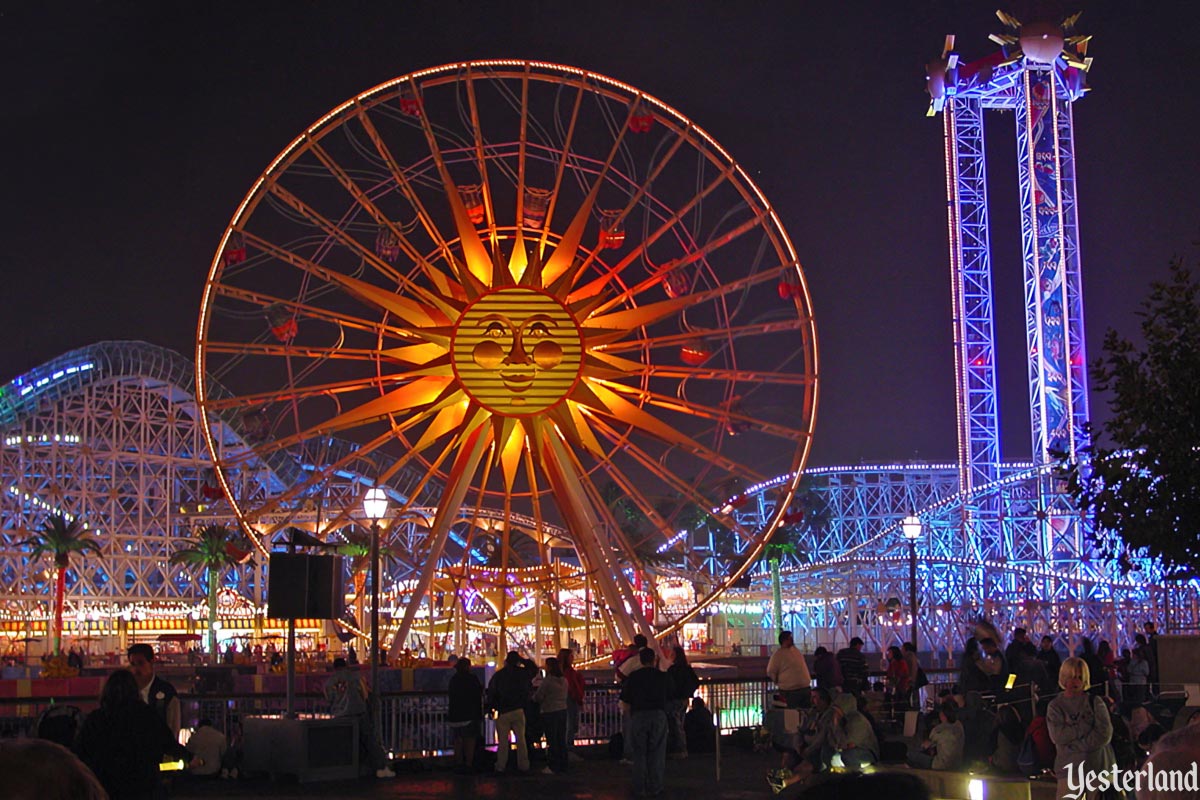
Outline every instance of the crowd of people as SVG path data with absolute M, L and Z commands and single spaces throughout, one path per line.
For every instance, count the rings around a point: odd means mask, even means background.
M 835 656 L 821 646 L 812 655 L 812 698 L 801 686 L 808 683 L 808 670 L 788 631 L 780 634 L 780 647 L 768 665 L 767 674 L 778 685 L 780 702 L 801 712 L 801 724 L 784 746 L 783 767 L 767 776 L 777 793 L 808 784 L 835 766 L 854 772 L 881 759 L 903 761 L 917 769 L 982 771 L 997 774 L 1052 777 L 1058 781 L 1059 796 L 1069 793 L 1068 776 L 1083 771 L 1138 770 L 1149 758 L 1159 763 L 1179 761 L 1178 749 L 1200 748 L 1200 713 L 1191 732 L 1166 734 L 1171 721 L 1160 719 L 1170 711 L 1153 703 L 1159 688 L 1155 623 L 1149 622 L 1120 655 L 1105 641 L 1079 640 L 1079 654 L 1063 658 L 1048 635 L 1036 640 L 1023 628 L 1015 628 L 1006 647 L 996 629 L 983 622 L 966 642 L 956 683 L 925 702 L 928 712 L 918 717 L 916 743 L 905 752 L 886 752 L 903 741 L 897 732 L 887 742 L 883 727 L 866 709 L 867 669 L 861 640 L 855 639 Z M 882 668 L 882 704 L 872 706 L 888 710 L 920 708 L 920 689 L 928 684 L 911 643 L 886 648 Z
M 562 775 L 579 756 L 574 750 L 584 698 L 584 680 L 574 666 L 575 652 L 565 647 L 539 665 L 515 651 L 510 651 L 485 688 L 466 657 L 455 660 L 449 684 L 449 723 L 453 732 L 455 769 L 466 774 L 490 768 L 480 743 L 485 715 L 493 718 L 498 745 L 492 770 L 497 774 L 530 772 L 536 744 L 545 740 L 546 764 L 541 773 Z M 662 792 L 666 758 L 686 759 L 689 752 L 711 749 L 714 738 L 713 718 L 701 699 L 694 696 L 700 682 L 682 647 L 674 646 L 666 657 L 647 646 L 646 637 L 639 635 L 614 655 L 615 679 L 619 682 L 622 729 L 610 743 L 623 763 L 630 765 L 635 791 L 650 797 Z

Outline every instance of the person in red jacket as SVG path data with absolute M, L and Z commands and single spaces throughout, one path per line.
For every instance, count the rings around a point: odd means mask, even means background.
M 907 705 L 911 680 L 908 665 L 898 646 L 890 646 L 887 651 L 887 670 L 886 674 L 888 690 L 895 709 Z
M 566 736 L 567 740 L 567 754 L 568 760 L 579 760 L 580 756 L 575 752 L 574 745 L 578 731 L 580 711 L 584 703 L 584 682 L 582 676 L 573 667 L 574 652 L 569 648 L 561 648 L 558 653 L 558 660 L 560 668 L 567 684 L 568 699 Z

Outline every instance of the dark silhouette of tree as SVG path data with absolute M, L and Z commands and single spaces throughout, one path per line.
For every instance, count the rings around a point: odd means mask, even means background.
M 1106 443 L 1099 438 L 1078 463 L 1065 463 L 1068 490 L 1095 524 L 1094 544 L 1108 557 L 1117 559 L 1126 571 L 1131 567 L 1131 554 L 1146 553 L 1161 560 L 1172 579 L 1200 575 L 1200 284 L 1182 259 L 1174 260 L 1169 280 L 1153 283 L 1140 312 L 1143 343 L 1136 344 L 1108 329 L 1104 342 L 1105 355 L 1091 366 L 1097 388 L 1110 392 L 1111 418 L 1101 428 Z

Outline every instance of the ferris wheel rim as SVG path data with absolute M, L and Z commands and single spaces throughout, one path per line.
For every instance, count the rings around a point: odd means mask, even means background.
M 806 463 L 811 443 L 811 421 L 815 419 L 817 404 L 818 351 L 815 326 L 812 322 L 811 299 L 805 278 L 789 236 L 758 186 L 740 165 L 707 132 L 669 105 L 627 84 L 590 71 L 541 61 L 485 60 L 453 63 L 414 72 L 384 82 L 353 97 L 319 118 L 279 153 L 255 182 L 237 209 L 225 230 L 209 268 L 197 330 L 196 375 L 197 395 L 207 399 L 207 349 L 204 344 L 211 317 L 215 291 L 222 268 L 222 255 L 232 236 L 239 231 L 263 195 L 262 188 L 271 177 L 287 170 L 304 151 L 305 144 L 317 140 L 346 121 L 347 115 L 405 84 L 436 75 L 449 82 L 461 73 L 479 69 L 499 68 L 521 70 L 511 74 L 553 82 L 555 78 L 531 72 L 538 68 L 570 76 L 578 81 L 581 92 L 585 82 L 594 81 L 614 91 L 621 91 L 653 106 L 659 112 L 676 120 L 689 137 L 697 136 L 707 150 L 721 156 L 738 179 L 732 182 L 739 190 L 748 189 L 763 211 L 762 229 L 786 252 L 793 274 L 799 282 L 797 305 L 808 311 L 805 332 L 808 345 L 804 353 L 808 366 L 807 374 L 812 376 L 808 407 L 809 434 L 805 436 L 796 457 L 800 464 Z M 219 470 L 220 480 L 240 520 L 246 518 Z M 718 591 L 664 633 L 677 628 L 700 611 L 718 595 Z M 732 583 L 749 569 L 756 555 L 743 561 L 739 570 L 725 582 Z M 213 448 L 206 414 L 201 414 L 205 436 Z M 760 551 L 766 537 L 762 537 L 755 552 Z M 481 75 L 475 80 L 483 80 L 490 76 Z

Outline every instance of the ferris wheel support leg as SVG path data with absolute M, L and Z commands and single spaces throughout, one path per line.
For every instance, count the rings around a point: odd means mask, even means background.
M 406 607 L 403 619 L 389 645 L 389 652 L 406 642 L 421 601 L 428 593 L 437 569 L 439 560 L 438 556 L 443 550 L 452 525 L 471 485 L 474 476 L 491 440 L 487 427 L 479 427 L 472 433 L 462 449 L 451 473 L 445 494 L 439 504 L 430 537 L 430 556 L 422 567 L 417 585 L 413 588 L 412 599 Z
M 604 531 L 604 527 L 586 500 L 586 493 L 561 440 L 555 432 L 549 431 L 544 438 L 547 446 L 543 450 L 547 473 L 554 485 L 580 556 L 586 562 L 587 570 L 596 576 L 598 586 L 621 636 L 628 642 L 638 630 L 650 640 L 654 637 L 653 630 L 642 614 L 635 597 L 623 580 L 619 564 L 613 559 L 611 547 L 606 546 L 606 537 L 595 535 Z

